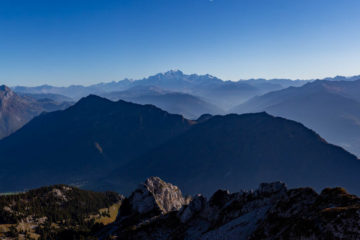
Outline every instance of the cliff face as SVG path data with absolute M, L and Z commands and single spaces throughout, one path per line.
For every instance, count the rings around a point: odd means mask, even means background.
M 29 96 L 23 96 L 19 95 L 14 92 L 8 87 L 4 85 L 0 85 L 0 139 L 4 138 L 8 136 L 23 126 L 33 118 L 38 115 L 45 111 L 54 111 L 68 107 L 71 104 L 68 102 L 59 102 L 46 98 L 36 99 Z
M 138 188 L 132 193 L 130 197 L 125 199 L 119 211 L 117 223 L 118 221 L 120 228 L 136 228 L 142 226 L 146 223 L 166 214 L 179 211 L 185 204 L 190 203 L 182 195 L 182 194 L 178 187 L 164 181 L 157 177 L 151 177 L 146 180 L 144 184 L 140 184 Z
M 112 236 L 116 239 L 179 239 L 199 240 L 262 239 L 360 239 L 360 200 L 357 196 L 349 194 L 342 188 L 326 188 L 319 194 L 310 188 L 287 189 L 284 183 L 279 182 L 262 184 L 256 191 L 242 191 L 235 193 L 231 193 L 225 190 L 218 190 L 208 201 L 203 195 L 197 195 L 187 200 L 183 198 L 179 189 L 172 185 L 164 182 L 158 178 L 151 178 L 128 198 L 121 207 L 118 220 L 113 226 Z
M 21 127 L 33 117 L 36 115 L 41 113 L 42 109 L 38 106 L 36 106 L 35 102 L 30 99 L 24 98 L 17 95 L 9 88 L 3 85 L 0 88 L 0 139 L 9 135 L 13 132 Z

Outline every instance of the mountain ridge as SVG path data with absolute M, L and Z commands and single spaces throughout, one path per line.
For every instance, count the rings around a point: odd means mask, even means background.
M 203 122 L 195 125 L 189 130 L 159 146 L 127 164 L 124 168 L 114 170 L 112 174 L 102 180 L 111 186 L 113 183 L 113 189 L 121 189 L 125 192 L 137 182 L 152 175 L 156 175 L 178 185 L 188 193 L 201 192 L 207 195 L 215 189 L 226 186 L 232 190 L 256 185 L 260 182 L 279 180 L 286 181 L 294 188 L 303 182 L 318 189 L 330 185 L 341 184 L 356 192 L 356 184 L 351 179 L 357 175 L 353 170 L 360 168 L 360 163 L 356 156 L 347 152 L 340 147 L 329 144 L 312 130 L 305 128 L 302 124 L 282 118 L 271 116 L 265 113 L 239 115 L 233 114 L 222 116 L 214 116 Z M 323 173 L 323 168 L 327 169 L 328 173 Z M 271 142 L 277 142 L 273 147 Z
M 253 98 L 233 109 L 232 111 L 237 113 L 266 111 L 277 116 L 280 116 L 301 122 L 307 126 L 317 131 L 330 142 L 340 145 L 346 149 L 358 155 L 360 129 L 358 124 L 360 108 L 360 96 L 357 94 L 360 89 L 360 80 L 354 81 L 317 81 L 306 84 L 301 87 L 293 87 L 269 93 Z
M 208 74 L 203 75 L 193 74 L 185 74 L 181 71 L 177 70 L 171 70 L 164 73 L 160 73 L 137 80 L 131 80 L 127 79 L 115 82 L 93 84 L 89 86 L 73 85 L 66 87 L 54 87 L 46 85 L 37 87 L 24 87 L 18 86 L 13 88 L 15 91 L 23 93 L 46 93 L 61 94 L 76 100 L 87 95 L 92 94 L 101 95 L 105 93 L 120 91 L 124 91 L 136 86 L 155 86 L 170 91 L 194 95 L 208 102 L 224 109 L 228 109 L 256 95 L 262 94 L 271 90 L 279 89 L 294 84 L 299 85 L 300 82 L 294 82 L 290 80 L 283 80 L 274 84 L 267 84 L 257 81 L 229 81 L 224 81 Z
M 301 86 L 309 82 L 315 81 L 318 79 L 302 80 L 280 79 L 253 79 L 234 81 L 226 81 L 208 74 L 198 75 L 200 74 L 186 74 L 179 70 L 171 70 L 166 72 L 156 74 L 136 80 L 124 79 L 124 80 L 93 84 L 88 86 L 76 85 L 71 85 L 67 87 L 55 87 L 48 85 L 44 85 L 36 87 L 27 87 L 17 86 L 12 89 L 17 92 L 24 94 L 60 94 L 73 99 L 77 100 L 90 94 L 103 95 L 112 92 L 116 92 L 125 91 L 137 86 L 155 86 L 165 90 L 187 94 L 202 98 L 203 100 L 221 108 L 225 111 L 231 109 L 237 105 L 240 104 L 253 97 L 292 86 Z M 325 78 L 324 80 L 334 81 L 338 80 L 345 81 L 352 81 L 360 78 L 359 76 L 347 77 L 338 76 L 333 78 Z M 162 107 L 166 101 L 161 101 L 160 107 Z M 152 103 L 150 98 L 147 103 Z
M 151 177 L 134 191 L 130 197 L 124 199 L 123 204 L 120 209 L 117 221 L 100 233 L 102 239 L 110 235 L 115 239 L 134 239 L 141 240 L 156 239 L 179 240 L 188 239 L 192 240 L 247 239 L 253 240 L 258 239 L 340 239 L 358 239 L 360 229 L 357 223 L 360 219 L 360 200 L 357 196 L 349 194 L 345 189 L 339 187 L 333 188 L 325 188 L 319 193 L 308 187 L 290 189 L 282 182 L 261 183 L 255 190 L 247 191 L 242 190 L 232 193 L 226 190 L 220 189 L 207 198 L 200 194 L 185 199 L 178 188 L 156 177 Z M 172 211 L 159 211 L 165 204 L 172 207 Z M 168 192 L 165 196 L 158 193 Z M 147 186 L 158 186 L 151 189 Z
M 35 118 L 21 129 L 7 138 L 0 141 L 1 162 L 4 167 L 0 172 L 0 178 L 8 183 L 1 191 L 15 190 L 16 186 L 20 190 L 34 186 L 44 185 L 41 178 L 37 176 L 36 172 L 43 176 L 47 175 L 48 184 L 60 182 L 68 183 L 89 181 L 88 177 L 93 178 L 116 166 L 120 166 L 139 154 L 177 134 L 191 126 L 192 121 L 185 119 L 181 115 L 170 114 L 152 105 L 140 105 L 122 101 L 114 102 L 91 94 L 66 110 L 43 114 Z M 23 151 L 18 151 L 20 145 Z

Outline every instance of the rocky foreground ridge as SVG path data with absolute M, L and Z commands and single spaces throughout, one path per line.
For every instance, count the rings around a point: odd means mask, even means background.
M 157 177 L 151 177 L 123 201 L 116 222 L 108 226 L 97 235 L 101 239 L 160 239 L 178 240 L 182 239 L 195 240 L 266 239 L 360 239 L 360 198 L 347 192 L 342 188 L 326 188 L 319 194 L 310 188 L 287 189 L 284 183 L 278 182 L 261 184 L 257 190 L 243 191 L 232 193 L 225 190 L 218 190 L 209 199 L 199 194 L 192 197 L 184 197 L 178 187 L 164 181 Z

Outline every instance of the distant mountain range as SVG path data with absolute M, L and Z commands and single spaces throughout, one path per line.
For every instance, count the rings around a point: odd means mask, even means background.
M 253 97 L 261 95 L 269 92 L 283 89 L 292 86 L 298 87 L 303 85 L 308 82 L 314 81 L 317 79 L 307 80 L 273 79 L 268 80 L 264 79 L 257 79 L 241 80 L 236 82 L 232 81 L 224 81 L 216 77 L 209 75 L 185 74 L 178 70 L 172 70 L 167 72 L 158 74 L 138 80 L 133 80 L 125 79 L 117 82 L 101 83 L 88 86 L 74 85 L 67 87 L 56 87 L 48 85 L 33 87 L 16 86 L 12 89 L 17 93 L 36 94 L 53 94 L 62 95 L 77 100 L 90 94 L 94 94 L 102 96 L 114 96 L 120 92 L 126 91 L 128 93 L 134 90 L 137 94 L 138 101 L 132 100 L 139 103 L 158 104 L 158 106 L 170 111 L 176 110 L 179 115 L 184 112 L 182 107 L 174 106 L 171 104 L 166 105 L 166 99 L 160 98 L 155 99 L 145 95 L 143 96 L 139 95 L 138 87 L 147 88 L 156 88 L 162 91 L 182 94 L 186 94 L 184 102 L 189 101 L 186 96 L 192 95 L 193 98 L 200 98 L 206 105 L 210 104 L 219 108 L 223 111 L 227 111 Z M 337 81 L 352 81 L 360 78 L 359 76 L 348 77 L 339 76 L 332 78 L 326 78 L 322 80 Z M 195 117 L 191 114 L 199 111 L 190 110 L 188 116 Z M 201 107 L 197 110 L 206 110 L 207 108 L 203 109 Z M 201 112 L 202 114 L 207 112 Z
M 47 95 L 45 96 L 38 95 L 34 96 L 30 95 L 19 95 L 15 93 L 9 88 L 3 85 L 0 88 L 0 139 L 5 137 L 9 135 L 15 131 L 20 128 L 34 117 L 45 111 L 53 111 L 66 108 L 70 105 L 70 102 L 56 100 Z
M 354 192 L 358 191 L 360 163 L 356 157 L 339 147 L 329 144 L 315 133 L 298 123 L 281 118 L 275 118 L 265 113 L 240 115 L 212 116 L 203 117 L 199 122 L 186 119 L 179 115 L 170 114 L 151 105 L 140 105 L 122 101 L 114 102 L 92 95 L 83 99 L 68 109 L 40 115 L 12 135 L 0 141 L 0 152 L 1 160 L 0 181 L 7 183 L 0 186 L 0 191 L 15 191 L 55 183 L 68 183 L 77 184 L 94 189 L 113 189 L 126 193 L 138 180 L 153 175 L 157 175 L 180 185 L 187 193 L 202 192 L 207 194 L 225 185 L 231 189 L 238 189 L 242 187 L 252 187 L 263 181 L 286 180 L 291 187 L 305 184 L 319 188 L 326 186 L 341 185 Z
M 40 94 L 58 94 L 66 96 L 76 100 L 90 94 L 103 95 L 115 95 L 110 92 L 131 91 L 131 88 L 135 90 L 139 87 L 155 87 L 164 91 L 169 91 L 175 93 L 181 93 L 193 95 L 195 97 L 200 97 L 204 101 L 208 102 L 225 110 L 237 105 L 254 96 L 263 94 L 270 91 L 277 90 L 290 86 L 299 86 L 307 82 L 299 80 L 295 81 L 287 79 L 276 79 L 270 80 L 258 79 L 254 79 L 247 81 L 244 80 L 236 82 L 230 81 L 224 81 L 216 77 L 209 75 L 201 75 L 193 74 L 187 75 L 180 71 L 172 71 L 161 73 L 139 80 L 131 80 L 127 79 L 116 82 L 94 84 L 90 86 L 83 86 L 77 85 L 66 87 L 55 87 L 46 85 L 35 87 L 25 87 L 19 86 L 12 88 L 17 92 L 21 93 Z
M 128 101 L 141 104 L 152 104 L 168 112 L 183 115 L 183 116 L 191 119 L 195 119 L 205 113 L 212 114 L 221 114 L 226 113 L 222 109 L 214 105 L 207 102 L 201 98 L 196 96 L 185 93 L 177 92 L 173 92 L 165 90 L 152 86 L 137 86 L 123 91 L 106 93 L 102 94 L 102 96 L 115 101 L 122 99 Z
M 65 96 L 64 95 L 49 93 L 37 93 L 31 94 L 33 93 L 27 93 L 17 92 L 17 93 L 19 96 L 28 97 L 38 100 L 41 100 L 45 99 L 52 100 L 56 102 L 62 103 L 63 102 L 73 102 L 73 99 Z
M 360 80 L 352 81 L 334 81 L 319 80 L 307 84 L 301 87 L 292 87 L 270 93 L 256 97 L 232 109 L 232 112 L 240 113 L 257 112 L 264 111 L 279 116 L 298 121 L 313 129 L 330 142 L 339 145 L 352 152 L 360 156 Z

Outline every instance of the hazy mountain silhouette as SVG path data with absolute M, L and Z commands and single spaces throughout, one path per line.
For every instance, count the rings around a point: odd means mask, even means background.
M 250 79 L 248 80 L 241 80 L 251 85 L 260 89 L 264 92 L 268 92 L 278 90 L 292 86 L 301 86 L 312 80 L 300 80 L 280 79 L 268 79 L 270 80 L 264 79 Z
M 118 92 L 128 90 L 138 86 L 147 87 L 156 87 L 168 91 L 188 94 L 202 98 L 202 100 L 227 110 L 245 101 L 254 96 L 263 94 L 272 91 L 281 89 L 290 86 L 298 86 L 307 82 L 305 81 L 294 81 L 287 79 L 273 79 L 268 81 L 263 79 L 256 79 L 237 81 L 224 81 L 208 74 L 203 75 L 193 74 L 185 74 L 178 70 L 172 70 L 167 72 L 157 74 L 138 80 L 132 80 L 126 79 L 116 82 L 102 83 L 86 86 L 75 85 L 67 87 L 57 87 L 46 85 L 35 87 L 27 87 L 19 86 L 13 88 L 16 92 L 36 94 L 38 93 L 45 94 L 60 94 L 72 98 L 76 100 L 90 94 L 102 95 L 112 92 Z
M 96 87 L 90 86 L 87 87 L 79 85 L 74 85 L 67 87 L 58 87 L 47 85 L 43 85 L 39 86 L 33 87 L 18 86 L 14 87 L 13 90 L 18 93 L 27 94 L 59 94 L 76 100 L 80 98 L 88 95 L 92 93 L 96 93 L 98 91 Z
M 270 91 L 284 88 L 283 85 L 288 86 L 292 84 L 299 85 L 306 82 L 304 81 L 278 80 L 264 81 L 266 80 L 233 81 L 224 81 L 208 74 L 203 75 L 192 74 L 188 75 L 178 70 L 176 71 L 169 71 L 165 73 L 160 73 L 138 81 L 134 81 L 132 85 L 143 86 L 155 86 L 167 90 L 188 93 L 193 95 L 202 97 L 206 101 L 211 103 L 224 109 L 228 109 L 254 96 L 263 94 Z
M 355 81 L 360 79 L 360 75 L 356 75 L 355 76 L 345 77 L 347 76 L 342 76 L 328 77 L 321 80 L 336 81 Z
M 240 113 L 266 111 L 272 114 L 298 121 L 313 129 L 330 142 L 339 145 L 356 154 L 360 155 L 360 80 L 356 81 L 317 81 L 307 84 L 302 87 L 292 87 L 282 90 L 266 94 L 262 96 L 256 97 L 233 109 L 232 112 Z
M 74 85 L 66 87 L 57 87 L 48 85 L 44 85 L 35 87 L 30 87 L 18 86 L 13 88 L 17 93 L 38 94 L 59 94 L 77 100 L 90 94 L 94 94 L 102 96 L 112 92 L 119 92 L 131 89 L 138 86 L 147 87 L 156 87 L 168 91 L 189 94 L 195 97 L 199 97 L 204 101 L 212 104 L 225 110 L 228 110 L 238 105 L 243 103 L 253 97 L 265 94 L 266 93 L 283 89 L 292 86 L 298 87 L 303 85 L 308 82 L 314 81 L 316 79 L 304 80 L 278 79 L 252 79 L 236 81 L 225 81 L 208 74 L 203 75 L 193 74 L 185 74 L 181 71 L 177 70 L 171 70 L 164 73 L 159 73 L 149 77 L 137 80 L 131 80 L 127 79 L 105 83 L 99 83 L 88 86 Z M 335 77 L 322 79 L 332 81 L 353 81 L 359 79 L 360 76 L 345 77 L 343 76 L 337 76 Z M 152 103 L 153 99 L 145 99 L 140 103 Z
M 105 97 L 112 100 L 123 100 L 141 104 L 152 104 L 166 111 L 171 113 L 180 114 L 187 118 L 194 119 L 206 113 L 213 114 L 221 114 L 225 112 L 215 105 L 209 103 L 198 97 L 186 93 L 166 91 L 157 87 L 151 86 L 137 86 L 124 91 L 116 92 L 112 92 L 103 94 L 101 95 Z
M 46 93 L 36 93 L 32 94 L 30 93 L 26 93 L 18 92 L 17 94 L 20 96 L 30 97 L 37 100 L 48 99 L 58 102 L 71 102 L 75 101 L 73 99 L 60 94 Z

